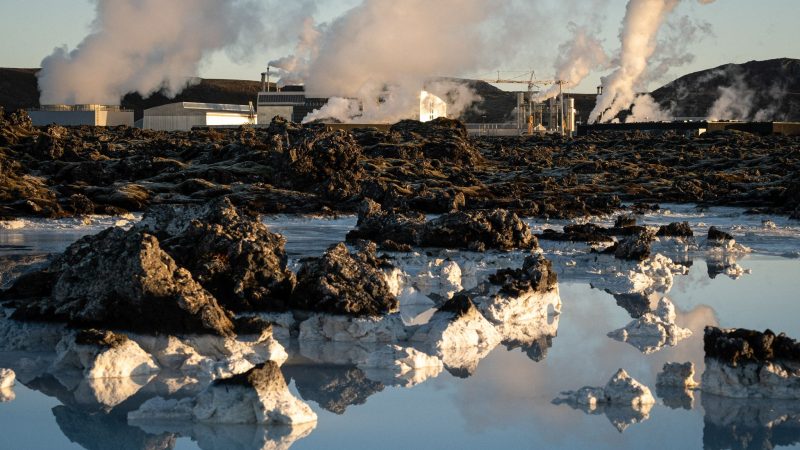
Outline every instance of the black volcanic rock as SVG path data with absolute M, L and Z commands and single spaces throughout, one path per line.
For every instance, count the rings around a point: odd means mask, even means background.
M 651 231 L 645 230 L 638 234 L 626 238 L 617 243 L 614 253 L 615 257 L 621 259 L 642 261 L 648 258 L 651 252 L 651 245 L 654 239 L 654 235 Z
M 425 247 L 433 247 L 463 249 L 475 251 L 485 251 L 491 249 L 507 250 L 516 249 L 532 249 L 538 247 L 538 242 L 528 226 L 516 214 L 503 210 L 499 209 L 487 212 L 478 211 L 447 213 L 426 223 L 423 233 L 421 245 Z
M 707 326 L 704 331 L 704 344 L 705 356 L 735 367 L 738 363 L 752 362 L 761 363 L 769 361 L 783 361 L 800 362 L 800 343 L 782 333 L 775 335 L 771 330 L 767 330 L 762 333 L 757 331 L 745 329 L 723 329 Z
M 682 222 L 674 222 L 660 227 L 656 235 L 658 236 L 675 237 L 692 237 L 694 234 L 687 221 Z
M 141 223 L 135 226 L 157 236 L 163 249 L 173 257 L 178 264 L 188 269 L 196 281 L 216 297 L 223 306 L 234 311 L 257 310 L 285 310 L 295 282 L 294 274 L 286 267 L 285 238 L 271 232 L 257 217 L 249 215 L 233 206 L 226 197 L 205 205 L 181 207 L 161 206 L 153 207 L 146 212 Z
M 710 241 L 723 242 L 732 240 L 733 236 L 726 232 L 720 230 L 714 226 L 709 228 L 707 238 Z
M 526 256 L 522 268 L 512 269 L 501 269 L 489 277 L 490 282 L 497 285 L 501 285 L 501 292 L 514 296 L 518 296 L 530 291 L 544 293 L 554 288 L 557 284 L 557 274 L 552 267 L 552 262 L 540 254 Z
M 398 310 L 399 302 L 391 292 L 381 269 L 381 263 L 376 257 L 374 244 L 351 254 L 343 243 L 330 246 L 323 256 L 306 260 L 297 274 L 297 283 L 291 302 L 291 308 L 318 312 L 354 316 L 381 316 Z
M 12 317 L 17 319 L 62 321 L 81 326 L 113 327 L 148 333 L 158 332 L 175 333 L 210 333 L 222 335 L 233 335 L 233 325 L 226 311 L 221 308 L 214 297 L 193 279 L 189 271 L 181 267 L 163 250 L 154 236 L 134 230 L 125 231 L 120 228 L 110 228 L 98 234 L 82 238 L 70 246 L 43 271 L 52 275 L 39 277 L 53 280 L 51 296 L 17 302 L 19 306 Z M 14 284 L 30 282 L 32 278 L 23 278 Z M 11 287 L 18 292 L 23 289 Z

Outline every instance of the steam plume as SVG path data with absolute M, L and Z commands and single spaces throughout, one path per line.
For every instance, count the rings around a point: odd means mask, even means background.
M 657 34 L 668 15 L 675 9 L 681 0 L 629 0 L 620 35 L 621 43 L 621 51 L 619 59 L 619 67 L 607 77 L 603 78 L 603 94 L 599 96 L 595 107 L 590 115 L 590 122 L 607 122 L 615 118 L 619 112 L 627 109 L 636 103 L 653 115 L 659 116 L 664 114 L 654 110 L 655 102 L 651 99 L 642 98 L 636 92 L 644 87 L 649 62 L 657 47 Z M 713 3 L 713 0 L 698 0 L 703 4 Z M 674 58 L 666 62 L 674 62 L 679 61 Z M 688 62 L 684 58 L 679 60 L 682 63 Z
M 162 89 L 168 95 L 175 95 L 187 84 L 188 76 L 197 75 L 203 59 L 218 50 L 227 49 L 235 56 L 244 54 L 244 47 L 236 47 L 245 34 L 258 33 L 261 28 L 258 20 L 260 8 L 250 0 L 96 0 L 96 16 L 92 25 L 92 32 L 71 52 L 65 47 L 58 48 L 43 60 L 39 80 L 42 104 L 66 104 L 87 103 L 118 104 L 124 94 L 136 91 L 146 95 Z
M 419 91 L 437 74 L 455 74 L 479 69 L 484 64 L 492 64 L 486 57 L 483 34 L 487 21 L 498 16 L 511 1 L 503 0 L 492 4 L 483 0 L 367 0 L 329 24 L 321 25 L 308 24 L 300 39 L 295 54 L 269 63 L 282 69 L 282 80 L 304 80 L 307 95 L 314 97 L 340 97 L 334 104 L 320 114 L 339 115 L 352 113 L 353 107 L 340 98 L 356 98 L 362 100 L 361 120 L 392 121 L 408 117 L 409 112 L 419 108 Z M 471 97 L 465 93 L 460 98 Z

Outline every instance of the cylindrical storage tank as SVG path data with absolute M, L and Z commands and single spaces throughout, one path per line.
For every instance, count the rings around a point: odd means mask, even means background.
M 567 98 L 566 101 L 566 112 L 565 117 L 566 127 L 566 131 L 570 136 L 574 134 L 575 128 L 575 114 L 576 114 L 574 98 Z

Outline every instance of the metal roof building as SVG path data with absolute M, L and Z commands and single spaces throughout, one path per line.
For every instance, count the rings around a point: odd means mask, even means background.
M 256 123 L 256 118 L 249 105 L 241 105 L 206 103 L 187 102 L 178 102 L 145 109 L 142 124 L 142 128 L 165 131 L 188 131 L 194 127 L 217 126 L 238 126 Z
M 84 104 L 80 105 L 43 105 L 39 108 L 28 109 L 28 113 L 34 126 L 43 126 L 54 124 L 69 126 L 87 125 L 94 126 L 115 126 L 119 125 L 134 126 L 134 112 L 130 110 L 125 110 L 116 105 Z

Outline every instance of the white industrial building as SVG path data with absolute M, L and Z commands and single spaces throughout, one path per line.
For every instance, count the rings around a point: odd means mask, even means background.
M 248 105 L 216 104 L 212 103 L 178 102 L 145 109 L 141 128 L 165 131 L 188 131 L 194 127 L 217 126 L 238 126 L 250 124 L 254 126 L 257 122 L 252 106 Z
M 28 109 L 28 113 L 34 126 L 44 126 L 54 124 L 69 126 L 87 125 L 92 126 L 116 126 L 121 125 L 134 126 L 134 112 L 130 110 L 125 110 L 116 105 L 82 104 L 84 105 L 43 105 L 39 108 Z
M 422 122 L 428 122 L 440 117 L 447 117 L 447 103 L 439 97 L 424 90 L 420 92 L 420 107 L 418 120 Z

